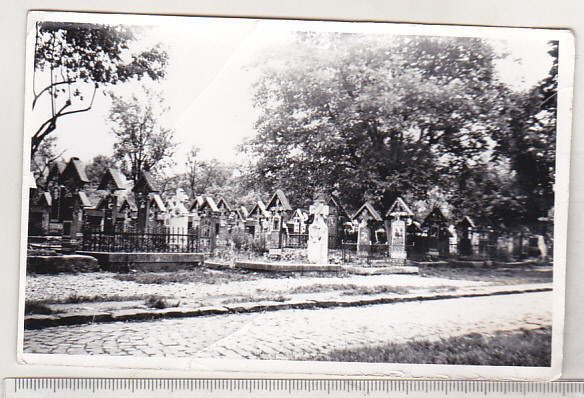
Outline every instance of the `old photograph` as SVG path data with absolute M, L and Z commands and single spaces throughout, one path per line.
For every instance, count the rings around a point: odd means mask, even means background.
M 560 30 L 407 25 L 401 24 L 32 12 L 28 19 L 24 154 L 20 361 L 24 363 L 131 366 L 177 364 L 204 370 L 240 370 L 322 374 L 373 374 L 400 376 L 470 374 L 474 376 L 532 378 L 559 375 L 562 351 L 571 103 L 574 55 L 572 35 Z

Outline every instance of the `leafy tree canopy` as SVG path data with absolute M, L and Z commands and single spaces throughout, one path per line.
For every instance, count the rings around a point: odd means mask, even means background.
M 406 191 L 426 192 L 427 184 L 444 179 L 443 169 L 453 170 L 468 164 L 483 151 L 487 144 L 484 134 L 484 118 L 495 95 L 491 89 L 494 52 L 479 39 L 364 36 L 342 34 L 300 35 L 293 51 L 278 56 L 278 60 L 267 64 L 255 88 L 255 104 L 264 111 L 256 125 L 260 135 L 246 147 L 258 156 L 258 170 L 266 184 L 285 185 L 284 189 L 322 186 L 343 196 L 355 208 L 365 197 L 385 206 L 398 195 Z M 312 192 L 305 190 L 307 200 Z
M 500 123 L 494 126 L 491 132 L 497 143 L 494 154 L 496 159 L 508 159 L 513 175 L 513 184 L 505 204 L 517 208 L 515 215 L 519 222 L 530 223 L 547 214 L 554 204 L 554 193 L 556 144 L 558 49 L 558 42 L 549 42 L 549 53 L 553 61 L 549 74 L 543 80 L 526 92 L 520 93 L 507 93 L 501 100 L 498 119 Z
M 58 152 L 56 148 L 56 137 L 49 137 L 45 140 L 44 140 L 31 160 L 31 170 L 35 178 L 37 188 L 44 190 L 47 188 L 47 178 L 51 168 L 56 161 L 62 160 L 63 152 Z
M 114 146 L 114 153 L 113 158 L 120 163 L 121 170 L 134 182 L 138 180 L 142 171 L 154 171 L 154 167 L 162 165 L 172 156 L 176 145 L 173 141 L 173 131 L 161 126 L 159 119 L 168 110 L 160 105 L 163 103 L 160 93 L 144 88 L 140 94 L 134 93 L 128 98 L 112 96 L 112 105 L 109 118 L 112 125 L 112 133 L 118 138 Z
M 443 201 L 455 206 L 455 216 L 474 210 L 473 216 L 491 223 L 493 207 L 513 213 L 521 208 L 522 203 L 508 203 L 514 196 L 512 186 L 522 173 L 520 155 L 524 149 L 537 148 L 544 149 L 554 137 L 551 133 L 551 112 L 544 119 L 523 94 L 514 93 L 496 78 L 494 62 L 498 56 L 487 42 L 478 38 L 444 37 L 405 37 L 325 33 L 297 35 L 294 44 L 260 63 L 261 75 L 254 87 L 254 103 L 262 112 L 256 124 L 258 135 L 245 144 L 244 149 L 255 156 L 255 184 L 265 190 L 279 186 L 297 200 L 297 205 L 304 206 L 322 189 L 337 195 L 354 210 L 367 199 L 373 201 L 380 210 L 387 210 L 397 195 L 430 201 L 438 190 Z M 532 130 L 533 139 L 514 154 L 509 149 L 510 142 L 519 140 L 516 132 Z M 538 97 L 535 91 L 554 92 L 552 79 L 529 94 L 527 98 Z M 507 214 L 497 214 L 495 219 L 513 223 Z M 522 195 L 534 196 L 533 187 L 528 187 Z M 553 146 L 545 157 L 553 162 Z M 535 127 L 546 118 L 547 128 Z M 546 170 L 538 176 L 550 180 Z M 510 118 L 511 109 L 518 114 Z
M 116 84 L 134 78 L 148 77 L 154 81 L 164 77 L 167 58 L 166 53 L 158 46 L 139 52 L 130 52 L 130 43 L 137 39 L 136 28 L 125 26 L 115 26 L 81 23 L 50 22 L 43 21 L 37 23 L 34 62 L 35 70 L 33 84 L 34 96 L 32 106 L 34 110 L 47 116 L 32 136 L 31 154 L 32 158 L 44 139 L 50 135 L 57 127 L 57 121 L 62 117 L 90 110 L 98 88 L 105 84 Z M 36 106 L 42 103 L 42 111 Z
M 101 181 L 101 180 L 107 169 L 112 167 L 116 167 L 115 160 L 107 156 L 102 155 L 98 155 L 93 158 L 91 162 L 86 165 L 85 170 L 87 176 L 90 182 L 90 188 L 96 189 Z

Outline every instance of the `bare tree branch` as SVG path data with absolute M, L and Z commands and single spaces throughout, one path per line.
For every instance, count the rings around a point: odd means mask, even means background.
M 37 101 L 42 94 L 47 91 L 53 89 L 54 86 L 65 84 L 71 84 L 75 82 L 75 80 L 69 80 L 65 81 L 57 82 L 47 86 L 37 94 L 34 95 L 33 104 L 32 103 L 33 110 L 35 106 Z

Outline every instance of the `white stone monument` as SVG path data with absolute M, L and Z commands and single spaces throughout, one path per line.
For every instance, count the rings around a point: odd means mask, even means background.
M 391 217 L 390 228 L 390 233 L 388 238 L 388 242 L 390 246 L 390 259 L 397 260 L 400 262 L 405 261 L 407 257 L 406 244 L 406 220 L 411 220 L 413 217 L 413 213 L 401 197 L 398 197 L 392 205 L 387 213 L 387 216 Z
M 541 258 L 541 260 L 546 260 L 548 255 L 548 249 L 543 235 L 537 235 L 537 242 L 538 248 L 540 252 Z
M 368 224 L 368 219 L 365 215 L 359 222 L 357 228 L 357 252 L 366 252 L 370 251 L 371 243 L 372 243 L 371 238 L 371 230 Z
M 405 260 L 407 256 L 406 251 L 406 224 L 404 220 L 399 218 L 391 220 L 391 246 L 390 250 L 392 259 Z
M 314 205 L 311 205 L 309 210 L 314 216 L 313 223 L 309 226 L 308 231 L 309 235 L 307 247 L 307 255 L 309 263 L 318 264 L 328 264 L 328 228 L 325 217 L 329 216 L 329 207 L 321 200 L 317 200 Z

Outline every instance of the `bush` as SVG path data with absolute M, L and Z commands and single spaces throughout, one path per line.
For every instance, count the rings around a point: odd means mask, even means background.
M 264 234 L 260 236 L 252 239 L 251 244 L 251 250 L 258 254 L 262 255 L 268 251 L 266 246 L 266 242 Z
M 56 311 L 54 311 L 49 307 L 43 303 L 38 301 L 26 300 L 25 303 L 25 315 L 38 314 L 46 315 L 50 315 L 54 313 Z
M 250 235 L 244 232 L 239 229 L 235 229 L 231 235 L 231 239 L 236 250 L 249 250 L 251 245 L 251 241 L 252 239 Z
M 170 307 L 169 303 L 167 302 L 165 298 L 157 295 L 152 295 L 147 298 L 145 303 L 147 307 L 152 308 L 160 309 L 164 309 Z
M 233 248 L 239 251 L 248 252 L 252 252 L 257 254 L 262 255 L 267 252 L 265 236 L 263 234 L 256 238 L 251 235 L 250 234 L 240 230 L 234 230 L 231 235 L 231 240 L 233 243 Z
M 285 249 L 280 259 L 284 262 L 300 263 L 304 263 L 308 262 L 307 253 L 306 249 Z

